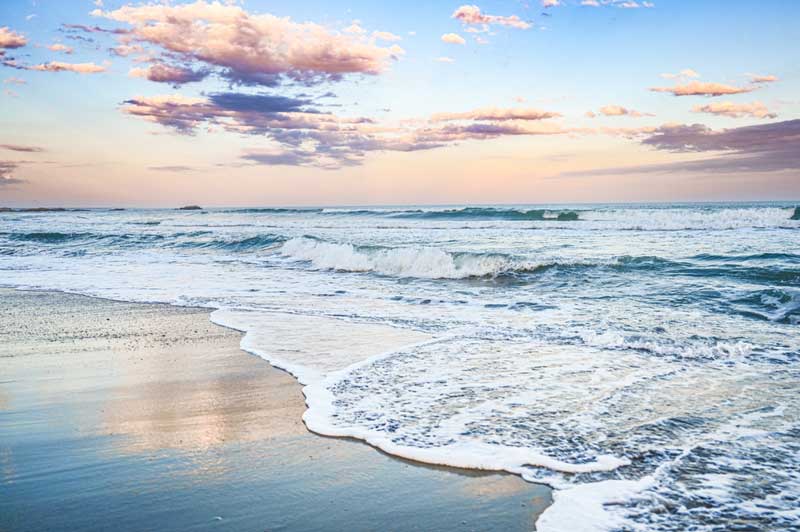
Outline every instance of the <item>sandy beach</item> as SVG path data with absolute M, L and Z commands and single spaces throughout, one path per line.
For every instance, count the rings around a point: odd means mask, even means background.
M 536 519 L 550 501 L 550 490 L 509 475 L 427 466 L 393 458 L 358 441 L 322 437 L 309 432 L 300 420 L 305 408 L 300 386 L 290 375 L 239 349 L 241 334 L 210 323 L 207 309 L 124 303 L 59 293 L 0 290 L 0 531 L 61 530 L 533 530 Z

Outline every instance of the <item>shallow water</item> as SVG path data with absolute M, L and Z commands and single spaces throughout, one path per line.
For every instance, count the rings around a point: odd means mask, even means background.
M 46 214 L 0 213 L 0 281 L 3 285 L 55 289 L 129 300 L 201 305 L 217 309 L 212 320 L 248 332 L 242 346 L 295 373 L 306 386 L 308 427 L 323 434 L 356 436 L 396 455 L 432 463 L 510 471 L 557 488 L 556 503 L 539 519 L 538 529 L 715 530 L 730 524 L 761 530 L 786 530 L 800 525 L 800 442 L 800 221 L 792 221 L 790 204 L 713 204 L 705 205 L 629 205 L 470 208 L 296 209 L 222 209 L 199 212 L 152 210 L 70 212 Z M 324 349 L 325 328 L 376 328 L 345 352 Z M 402 336 L 413 332 L 414 342 L 400 347 L 385 339 Z

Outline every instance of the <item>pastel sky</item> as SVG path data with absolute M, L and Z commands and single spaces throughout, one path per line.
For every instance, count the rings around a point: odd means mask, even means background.
M 146 3 L 115 0 L 1 0 L 0 15 L 0 206 L 38 206 L 313 205 L 596 202 L 800 199 L 800 2 L 781 0 L 542 0 L 400 2 L 348 1 L 169 1 Z

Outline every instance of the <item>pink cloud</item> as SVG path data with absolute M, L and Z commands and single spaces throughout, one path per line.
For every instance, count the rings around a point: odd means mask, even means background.
M 486 121 L 498 121 L 521 120 L 525 121 L 536 120 L 543 120 L 562 116 L 558 113 L 539 110 L 530 108 L 526 109 L 522 108 L 503 108 L 489 107 L 465 112 L 453 113 L 437 113 L 431 116 L 431 122 L 437 122 L 463 120 Z
M 521 19 L 517 15 L 507 16 L 490 15 L 482 13 L 480 8 L 475 5 L 462 5 L 454 11 L 450 17 L 459 20 L 465 25 L 494 24 L 521 29 L 528 29 L 532 27 L 532 24 Z
M 192 134 L 200 129 L 232 132 L 238 134 L 264 136 L 278 147 L 251 153 L 243 158 L 254 163 L 309 166 L 331 169 L 360 164 L 368 153 L 386 151 L 406 152 L 438 148 L 465 141 L 489 140 L 507 136 L 561 135 L 577 132 L 554 123 L 537 121 L 559 116 L 555 113 L 526 109 L 515 110 L 490 108 L 466 112 L 435 115 L 429 119 L 412 120 L 396 124 L 379 124 L 367 117 L 342 117 L 316 109 L 311 100 L 261 94 L 213 93 L 204 97 L 190 97 L 175 95 L 133 98 L 123 103 L 122 112 L 164 126 L 182 134 Z
M 763 118 L 776 118 L 777 114 L 770 111 L 763 103 L 756 101 L 757 102 L 738 104 L 731 102 L 715 102 L 705 105 L 692 107 L 693 112 L 698 113 L 706 113 L 734 118 L 748 117 Z
M 388 41 L 390 42 L 399 41 L 403 38 L 390 32 L 384 31 L 375 31 L 372 33 L 372 37 L 379 40 Z
M 68 54 L 72 54 L 74 50 L 70 47 L 60 43 L 56 43 L 46 47 L 48 50 L 56 52 L 62 52 Z
M 14 177 L 14 172 L 18 167 L 18 163 L 11 161 L 4 161 L 0 160 L 0 187 L 24 183 L 24 180 Z
M 115 55 L 126 57 L 133 54 L 145 54 L 145 49 L 140 45 L 135 45 L 121 44 L 117 46 L 112 48 L 111 47 L 111 52 Z
M 0 50 L 5 49 L 11 49 L 23 47 L 27 44 L 27 39 L 21 34 L 9 29 L 8 27 L 0 27 Z
M 143 78 L 153 82 L 170 83 L 174 85 L 200 81 L 208 75 L 208 72 L 203 70 L 196 71 L 189 68 L 158 63 L 145 68 L 134 68 L 129 71 L 129 76 Z
M 671 73 L 664 73 L 660 74 L 661 77 L 666 79 L 685 78 L 697 78 L 701 75 L 692 69 L 682 69 L 679 73 L 675 74 Z
M 236 83 L 256 85 L 275 85 L 285 78 L 311 83 L 327 80 L 336 80 L 347 74 L 379 74 L 386 69 L 390 60 L 395 59 L 404 51 L 398 47 L 380 47 L 361 35 L 339 34 L 313 22 L 301 23 L 269 14 L 252 14 L 233 4 L 210 3 L 202 0 L 191 3 L 175 5 L 155 4 L 122 7 L 112 11 L 94 10 L 91 15 L 131 25 L 129 40 L 153 45 L 185 62 L 198 61 L 220 69 L 220 74 Z
M 750 76 L 751 83 L 769 83 L 778 81 L 780 79 L 776 76 L 772 75 L 756 75 L 754 74 Z
M 448 33 L 441 36 L 441 41 L 446 43 L 451 44 L 465 45 L 466 43 L 465 39 L 459 35 L 454 33 Z
M 655 116 L 649 113 L 643 113 L 639 111 L 627 108 L 617 105 L 609 105 L 600 108 L 599 112 L 605 116 L 627 116 L 634 117 Z M 590 111 L 591 116 L 587 112 L 587 116 L 594 117 L 596 115 Z
M 746 93 L 755 90 L 749 87 L 739 87 L 718 83 L 694 81 L 683 85 L 678 85 L 674 87 L 656 87 L 649 89 L 654 92 L 664 92 L 671 93 L 676 96 L 717 96 L 733 94 Z
M 57 61 L 52 61 L 50 62 L 28 67 L 21 67 L 28 70 L 52 72 L 62 72 L 67 71 L 82 74 L 89 74 L 105 72 L 108 69 L 104 66 L 101 66 L 91 62 L 85 63 L 68 63 Z

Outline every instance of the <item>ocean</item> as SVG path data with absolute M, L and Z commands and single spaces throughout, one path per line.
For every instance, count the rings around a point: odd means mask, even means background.
M 0 213 L 0 286 L 64 291 L 122 300 L 208 307 L 214 322 L 247 332 L 241 347 L 294 374 L 304 384 L 308 408 L 303 420 L 317 433 L 358 438 L 394 455 L 429 463 L 511 472 L 555 488 L 554 502 L 536 522 L 539 531 L 620 530 L 797 530 L 800 526 L 800 221 L 791 220 L 795 204 L 785 203 L 688 204 L 216 209 L 182 211 L 143 209 Z M 352 335 L 353 351 L 333 357 L 325 347 L 326 334 Z M 388 330 L 415 340 L 387 353 L 383 347 Z

